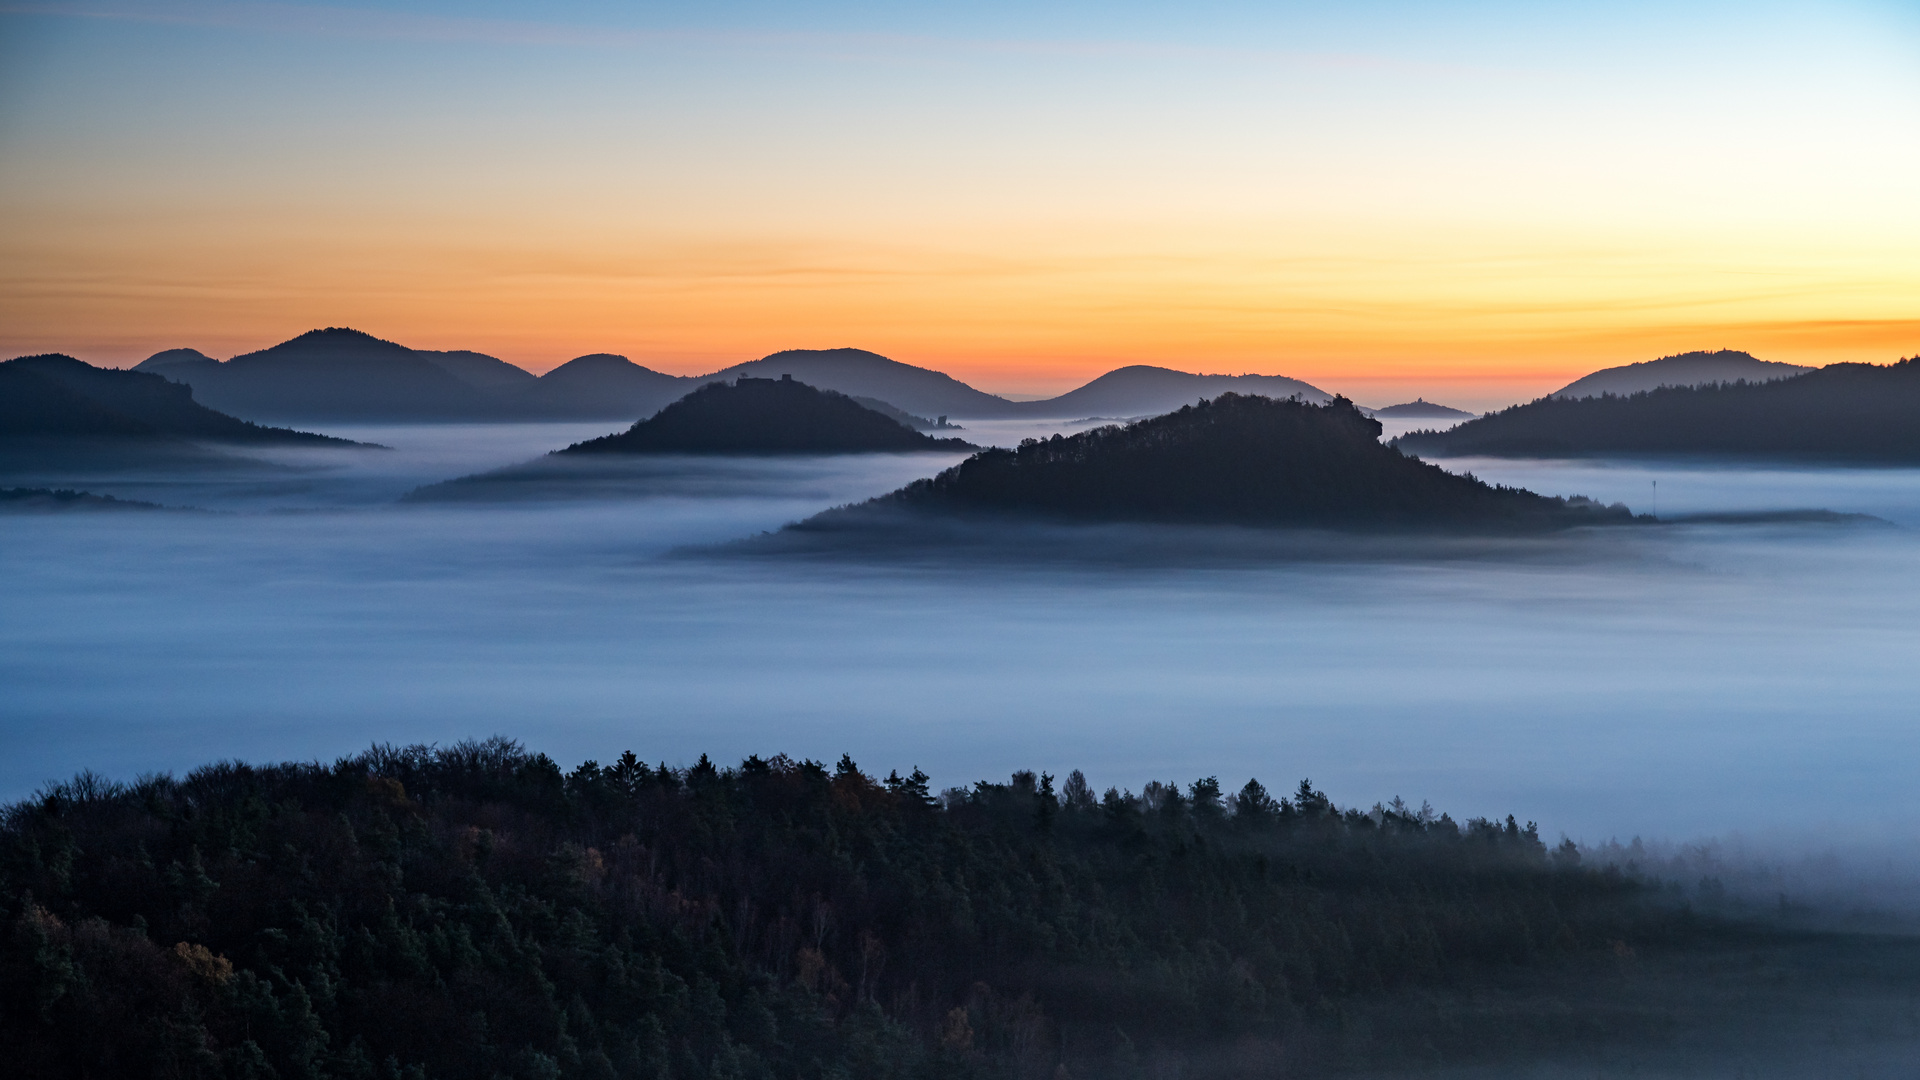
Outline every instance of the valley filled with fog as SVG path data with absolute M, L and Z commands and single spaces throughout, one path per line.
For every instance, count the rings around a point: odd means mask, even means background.
M 90 490 L 204 511 L 4 516 L 5 756 L 0 788 L 10 798 L 85 767 L 120 776 L 223 758 L 335 757 L 377 741 L 439 741 L 507 733 L 569 762 L 634 750 L 655 761 L 781 752 L 830 759 L 845 751 L 873 769 L 924 767 L 944 786 L 1032 767 L 1125 787 L 1211 774 L 1285 787 L 1305 774 L 1344 804 L 1401 796 L 1463 814 L 1519 814 L 1581 841 L 1742 835 L 1810 838 L 1841 824 L 1856 845 L 1920 834 L 1913 699 L 1920 473 L 1901 469 L 1735 468 L 1648 463 L 1455 461 L 1486 480 L 1652 508 L 1656 480 L 1661 516 L 1816 508 L 1881 517 L 1885 522 L 1689 524 L 1594 532 L 1499 547 L 1377 551 L 1291 562 L 1188 566 L 1177 556 L 1141 563 L 743 558 L 720 544 L 888 490 L 959 460 L 958 454 L 722 459 L 666 458 L 511 493 L 400 503 L 416 487 L 519 462 L 608 429 L 606 423 L 341 428 L 328 431 L 389 449 L 273 451 L 276 469 L 90 479 Z M 1003 444 L 1052 429 L 1024 422 L 976 422 L 966 437 Z

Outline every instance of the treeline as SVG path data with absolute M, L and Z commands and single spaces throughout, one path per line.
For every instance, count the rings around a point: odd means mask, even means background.
M 1448 430 L 1412 432 L 1395 440 L 1394 445 L 1411 453 L 1452 456 L 1557 457 L 1609 454 L 1683 454 L 1847 461 L 1920 461 L 1920 356 L 1889 365 L 1835 364 L 1793 377 L 1763 382 L 1738 381 L 1687 387 L 1667 387 L 1631 394 L 1577 398 L 1547 397 L 1466 422 Z
M 837 528 L 878 512 L 902 509 L 924 513 L 1014 515 L 1054 520 L 1393 530 L 1532 531 L 1632 521 L 1624 507 L 1602 507 L 1584 499 L 1558 499 L 1452 474 L 1380 444 L 1381 425 L 1341 397 L 1324 405 L 1228 393 L 1166 415 L 1045 440 L 1027 439 L 1016 450 L 988 449 L 937 475 L 860 506 L 826 512 L 800 528 Z
M 1410 990 L 1446 991 L 1510 970 L 1551 970 L 1656 941 L 1679 924 L 1615 871 L 1582 869 L 1571 843 L 1549 850 L 1530 823 L 1455 820 L 1401 805 L 1340 809 L 1305 781 L 1283 799 L 1254 782 L 1227 794 L 1214 779 L 1096 795 L 1077 771 L 1064 780 L 1028 773 L 935 796 L 924 773 L 870 777 L 854 764 L 751 758 L 734 768 L 648 766 L 630 754 L 571 770 L 498 738 L 444 748 L 382 746 L 332 764 L 217 765 L 122 786 L 87 774 L 6 809 L 0 824 L 0 1049 L 11 1075 L 40 1077 L 673 1078 L 1097 1077 L 1255 1075 L 1326 1063 L 1355 1004 Z

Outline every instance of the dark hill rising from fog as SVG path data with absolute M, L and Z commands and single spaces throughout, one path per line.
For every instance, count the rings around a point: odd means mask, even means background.
M 154 440 L 186 440 L 235 444 L 357 445 L 347 441 L 309 433 L 255 425 L 199 404 L 192 389 L 148 372 L 101 369 L 60 353 L 17 358 L 0 364 L 0 438 Z
M 1920 461 L 1920 357 L 1889 365 L 1835 364 L 1782 380 L 1663 388 L 1629 395 L 1573 399 L 1549 397 L 1469 421 L 1445 432 L 1417 431 L 1396 439 L 1394 444 L 1414 453 L 1441 456 L 1563 457 L 1607 455 L 1694 455 L 1739 458 L 1903 462 Z
M 1417 399 L 1413 402 L 1393 405 L 1374 410 L 1372 416 L 1394 419 L 1423 419 L 1427 418 L 1444 419 L 1466 418 L 1476 415 L 1470 412 L 1426 401 L 1422 399 Z
M 678 400 L 624 432 L 578 443 L 557 454 L 657 453 L 724 454 L 802 454 L 970 450 L 976 448 L 960 439 L 935 439 L 836 392 L 812 387 L 798 380 L 739 377 L 732 382 L 713 382 Z
M 1608 394 L 1624 396 L 1669 386 L 1687 387 L 1722 382 L 1761 382 L 1791 377 L 1814 370 L 1804 366 L 1760 360 L 1743 351 L 1724 350 L 1694 351 L 1596 371 L 1549 395 L 1558 398 L 1598 397 Z
M 1017 450 L 989 449 L 938 475 L 863 504 L 826 512 L 789 529 L 827 531 L 883 522 L 899 515 L 997 517 L 1063 522 L 1115 522 L 1400 531 L 1532 532 L 1633 521 L 1626 509 L 1547 497 L 1455 475 L 1379 444 L 1380 425 L 1342 398 L 1323 404 L 1226 394 L 1164 416 L 1046 440 L 1026 440 Z

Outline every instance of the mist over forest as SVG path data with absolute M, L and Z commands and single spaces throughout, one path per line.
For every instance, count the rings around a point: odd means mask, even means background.
M 1379 442 L 1431 418 L 1370 420 L 1352 407 L 1229 397 L 1152 422 L 966 420 L 978 457 L 865 410 L 903 450 L 552 453 L 618 442 L 619 423 L 325 425 L 337 444 L 285 439 L 219 462 L 85 458 L 8 497 L 0 629 L 7 892 L 13 1013 L 52 1075 L 201 1046 L 208 1075 L 551 1075 L 1219 1076 L 1570 1068 L 1691 1075 L 1816 1075 L 1836 1054 L 1871 1076 L 1909 1054 L 1907 937 L 1920 921 L 1909 667 L 1920 487 L 1912 470 L 1689 460 L 1407 459 Z M 1381 530 L 1362 515 L 1278 530 L 1240 508 L 1215 519 L 1151 506 L 1231 507 L 1175 475 L 1224 476 L 1263 453 L 1307 463 L 1325 446 L 1322 480 L 1242 489 L 1243 506 L 1303 506 L 1405 483 L 1505 506 L 1614 508 L 1543 530 Z M 919 497 L 935 476 L 966 497 L 1071 509 L 1075 490 L 1150 500 L 1020 518 L 962 515 L 919 547 L 886 533 L 812 548 L 782 540 L 824 510 Z M 915 865 L 963 866 L 968 897 L 1031 889 L 1034 857 L 1060 867 L 1062 896 L 996 908 L 950 942 Z M 366 886 L 283 895 L 268 886 L 324 835 L 363 853 L 300 874 Z M 619 902 L 627 837 L 680 868 L 641 878 L 666 907 Z M 1167 895 L 1141 867 L 1194 859 L 1226 894 Z M 1227 901 L 1253 910 L 1320 911 L 1328 922 L 1240 928 L 1212 921 Z M 780 846 L 855 860 L 856 872 L 756 862 Z M 1172 444 L 1195 456 L 1151 485 L 1128 459 Z M 1236 425 L 1270 414 L 1301 426 L 1280 451 Z M 421 1041 L 446 1009 L 488 1019 L 448 1042 Z M 513 927 L 506 937 L 473 921 L 482 895 Z M 87 1024 L 124 1032 L 73 1058 Z M 906 889 L 920 909 L 857 898 Z M 747 875 L 717 885 L 700 860 Z M 556 937 L 556 910 L 588 918 Z

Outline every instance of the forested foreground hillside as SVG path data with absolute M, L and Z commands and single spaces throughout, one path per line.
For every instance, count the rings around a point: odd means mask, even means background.
M 1461 1022 L 1382 1024 L 1372 1002 L 1471 994 L 1519 971 L 1572 980 L 1701 932 L 1703 924 L 1613 871 L 1582 869 L 1571 845 L 1548 851 L 1532 827 L 1384 807 L 1340 811 L 1306 783 L 1279 801 L 1254 782 L 1225 797 L 1214 780 L 1095 795 L 1076 772 L 1064 782 L 1028 773 L 933 797 L 922 773 L 873 779 L 855 766 L 750 758 L 736 767 L 650 768 L 630 755 L 570 771 L 498 739 L 442 749 L 381 747 L 334 764 L 220 765 L 122 787 L 87 775 L 6 810 L 0 1048 L 11 1075 L 219 1077 L 1075 1077 L 1304 1075 L 1411 1054 L 1428 1063 L 1484 1053 L 1489 1032 Z M 1520 1024 L 1497 1039 L 1559 1038 Z

